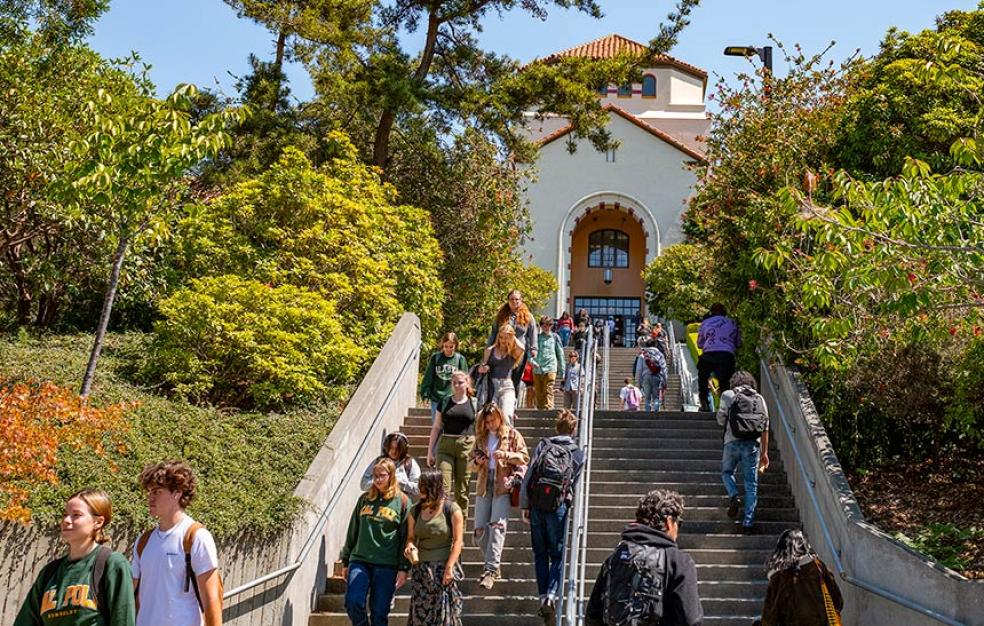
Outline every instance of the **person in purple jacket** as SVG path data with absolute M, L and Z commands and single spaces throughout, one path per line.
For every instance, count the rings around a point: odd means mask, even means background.
M 702 351 L 697 363 L 698 375 L 698 389 L 701 411 L 709 411 L 709 380 L 711 373 L 716 374 L 718 380 L 726 384 L 734 373 L 736 366 L 736 351 L 741 345 L 741 335 L 736 321 L 728 316 L 724 304 L 714 303 L 710 308 L 710 314 L 701 323 L 698 333 L 697 345 Z

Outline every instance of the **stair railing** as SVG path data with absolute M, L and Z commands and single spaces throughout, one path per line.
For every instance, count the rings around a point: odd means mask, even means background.
M 779 387 L 773 379 L 768 359 L 769 355 L 765 349 L 759 348 L 760 368 L 765 374 L 765 381 L 775 398 L 781 425 L 794 457 L 799 474 L 809 496 L 816 519 L 820 526 L 824 541 L 832 557 L 834 567 L 839 577 L 846 582 L 906 608 L 949 626 L 969 626 L 963 622 L 958 621 L 873 583 L 856 578 L 847 572 L 841 558 L 841 551 L 835 544 L 817 495 L 815 487 L 815 480 L 810 474 L 794 436 L 796 426 L 791 424 L 784 408 Z
M 597 343 L 593 328 L 589 326 L 588 335 L 581 353 L 584 370 L 584 383 L 578 390 L 576 407 L 575 411 L 578 417 L 578 445 L 584 453 L 585 463 L 574 494 L 574 503 L 568 514 L 563 570 L 565 574 L 557 604 L 556 621 L 557 626 L 576 626 L 583 618 L 583 581 L 587 543 L 588 504 L 589 492 L 591 448 L 594 408 L 598 383 Z M 607 331 L 603 331 L 602 337 L 607 337 Z
M 600 403 L 603 410 L 609 410 L 610 370 L 610 363 L 608 346 L 610 341 L 610 331 L 607 324 L 603 327 L 601 335 L 598 339 L 602 342 L 605 347 L 602 352 L 602 374 Z
M 292 563 L 223 593 L 223 601 L 282 576 L 290 574 L 302 566 L 321 537 L 328 520 L 341 500 L 348 484 L 354 476 L 361 476 L 361 460 L 366 450 L 371 446 L 379 446 L 377 432 L 382 419 L 395 397 L 401 382 L 408 372 L 412 371 L 416 374 L 419 353 L 422 343 L 418 342 L 409 352 L 398 374 L 394 379 L 381 406 L 378 410 L 343 478 L 335 488 L 327 504 L 309 533 L 298 555 Z

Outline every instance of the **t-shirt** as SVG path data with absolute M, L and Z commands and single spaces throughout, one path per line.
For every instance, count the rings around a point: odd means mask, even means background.
M 620 398 L 625 404 L 626 408 L 638 408 L 640 403 L 640 393 L 638 388 L 632 385 L 627 385 L 620 390 Z
M 466 396 L 464 400 L 459 403 L 450 396 L 441 403 L 441 415 L 444 434 L 453 436 L 470 435 L 474 433 L 475 413 L 475 409 L 472 403 L 471 398 Z
M 452 529 L 447 526 L 442 504 L 438 509 L 435 515 L 429 520 L 424 520 L 424 510 L 414 521 L 414 527 L 420 562 L 446 562 L 450 554 L 453 537 Z M 452 502 L 450 506 L 452 515 L 461 510 L 458 504 Z
M 104 596 L 108 605 L 109 621 L 104 620 L 97 607 L 98 596 L 97 590 L 92 588 L 92 578 L 94 562 L 99 548 L 75 561 L 64 558 L 45 566 L 29 592 L 14 622 L 14 626 L 133 626 L 134 605 L 131 570 L 123 554 L 113 552 L 107 560 L 103 574 Z
M 204 623 L 194 590 L 191 584 L 185 592 L 185 561 L 183 543 L 186 531 L 195 522 L 190 515 L 186 516 L 168 531 L 161 531 L 158 526 L 152 531 L 141 556 L 137 557 L 135 545 L 131 566 L 134 578 L 139 580 L 139 609 L 136 626 L 199 626 Z M 204 527 L 196 532 L 191 549 L 191 566 L 197 577 L 218 567 L 217 551 L 213 537 Z
M 493 455 L 499 449 L 499 435 L 494 432 L 489 432 L 487 438 L 486 451 L 489 459 L 488 470 L 489 481 L 494 483 L 494 479 L 496 463 Z
M 511 372 L 516 361 L 511 355 L 507 354 L 499 358 L 494 348 L 488 359 L 488 364 L 490 369 L 489 373 L 493 379 L 507 379 L 511 377 Z

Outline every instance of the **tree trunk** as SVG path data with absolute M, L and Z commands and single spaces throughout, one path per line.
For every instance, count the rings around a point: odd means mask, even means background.
M 125 237 L 121 237 L 115 253 L 114 261 L 97 329 L 92 350 L 82 383 L 79 395 L 85 398 L 89 396 L 97 363 L 101 350 L 111 313 L 119 280 L 120 273 L 128 242 Z
M 282 28 L 278 34 L 276 46 L 275 67 L 278 73 L 282 72 L 285 53 L 286 33 Z
M 391 134 L 396 118 L 397 111 L 395 106 L 391 105 L 383 110 L 376 128 L 373 152 L 373 163 L 382 169 L 386 169 L 389 153 L 389 143 Z M 425 41 L 425 45 L 418 67 L 414 73 L 414 82 L 418 85 L 423 82 L 429 72 L 435 53 L 437 37 L 441 21 L 435 9 L 431 9 L 428 19 L 428 28 Z
M 17 305 L 16 310 L 17 324 L 20 326 L 26 326 L 30 324 L 31 312 L 33 300 L 23 263 L 20 256 L 20 245 L 9 248 L 6 252 L 7 262 L 14 279 L 17 292 Z
M 57 288 L 44 293 L 39 297 L 38 304 L 38 308 L 35 319 L 35 327 L 39 329 L 47 329 L 53 324 L 56 317 L 59 301 L 59 296 Z

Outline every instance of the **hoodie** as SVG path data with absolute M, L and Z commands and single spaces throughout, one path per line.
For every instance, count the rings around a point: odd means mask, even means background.
M 660 626 L 699 626 L 704 618 L 700 602 L 696 567 L 691 557 L 680 549 L 664 532 L 639 523 L 630 523 L 621 535 L 621 540 L 639 545 L 653 546 L 666 549 L 667 581 L 664 597 L 663 614 Z M 589 626 L 603 625 L 604 605 L 603 592 L 606 586 L 605 573 L 607 568 L 603 566 L 594 585 L 585 613 L 586 621 Z

